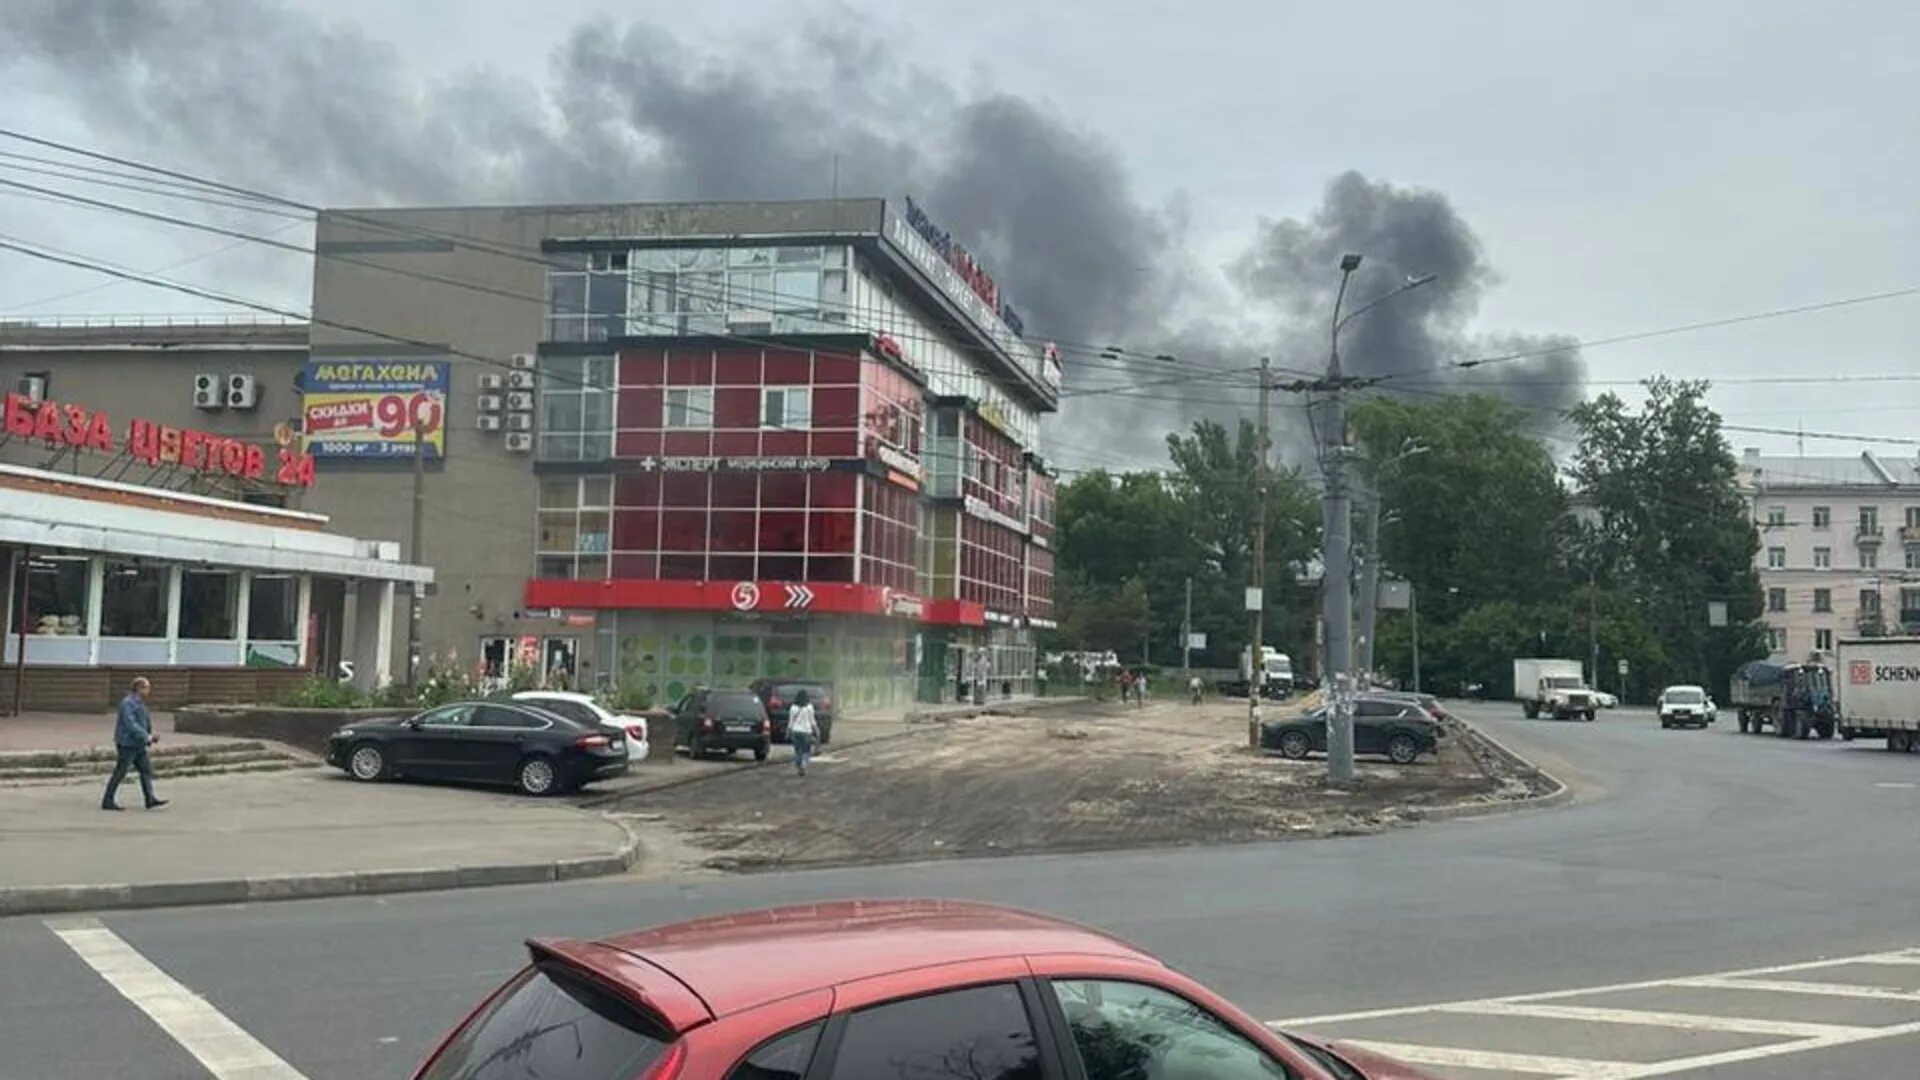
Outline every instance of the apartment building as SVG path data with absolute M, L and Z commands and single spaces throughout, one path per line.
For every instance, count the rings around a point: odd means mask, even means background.
M 1748 449 L 1741 460 L 1741 483 L 1749 498 L 1762 544 L 1756 558 L 1765 596 L 1763 616 L 1769 631 L 1771 660 L 1831 659 L 1836 638 L 1920 631 L 1920 462 L 1887 459 L 1870 452 L 1848 457 L 1770 456 Z

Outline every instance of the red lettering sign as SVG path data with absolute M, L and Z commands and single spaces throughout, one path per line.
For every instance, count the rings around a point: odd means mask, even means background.
M 265 479 L 268 468 L 264 448 L 201 430 L 179 428 L 136 417 L 127 422 L 122 449 L 132 459 L 149 465 L 172 464 L 249 479 Z M 35 402 L 18 393 L 8 393 L 0 407 L 0 427 L 6 435 L 35 440 L 49 444 L 114 454 L 116 448 L 110 418 L 105 411 L 91 411 L 81 406 L 50 401 Z M 314 477 L 313 460 L 307 453 L 281 448 L 273 482 L 289 486 L 311 487 Z M 439 421 L 436 409 L 431 419 Z

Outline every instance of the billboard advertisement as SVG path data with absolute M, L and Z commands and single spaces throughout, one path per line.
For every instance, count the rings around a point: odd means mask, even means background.
M 312 360 L 304 367 L 302 425 L 310 453 L 317 458 L 411 458 L 415 453 L 415 430 L 421 429 L 424 456 L 435 459 L 444 457 L 446 400 L 450 379 L 449 362 L 382 358 Z

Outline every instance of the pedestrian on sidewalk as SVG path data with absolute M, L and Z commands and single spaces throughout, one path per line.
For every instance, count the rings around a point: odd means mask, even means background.
M 794 758 L 798 774 L 804 777 L 811 757 L 818 731 L 816 718 L 809 691 L 803 689 L 796 694 L 789 711 L 788 736 L 794 751 Z
M 1191 703 L 1195 705 L 1201 704 L 1203 695 L 1203 684 L 1199 675 L 1195 674 L 1190 677 L 1188 684 Z
M 1149 682 L 1144 669 L 1136 679 L 1135 687 L 1137 696 L 1137 704 L 1143 706 L 1149 694 Z
M 150 693 L 150 681 L 145 677 L 136 677 L 131 684 L 129 693 L 120 701 L 117 711 L 114 739 L 117 755 L 116 765 L 104 792 L 101 809 L 116 811 L 122 809 L 116 802 L 117 791 L 130 768 L 137 770 L 146 808 L 150 810 L 165 806 L 170 801 L 156 798 L 153 787 L 153 776 L 148 749 L 159 741 L 152 733 L 151 718 L 145 703 Z
M 1131 669 L 1123 669 L 1118 678 L 1119 687 L 1123 706 L 1134 696 L 1135 677 Z

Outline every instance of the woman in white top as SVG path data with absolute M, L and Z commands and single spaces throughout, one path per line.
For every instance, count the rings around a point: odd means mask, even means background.
M 798 773 L 804 777 L 813 749 L 818 731 L 816 719 L 809 692 L 801 689 L 796 695 L 790 708 L 787 729 L 789 738 L 794 750 L 794 758 Z

